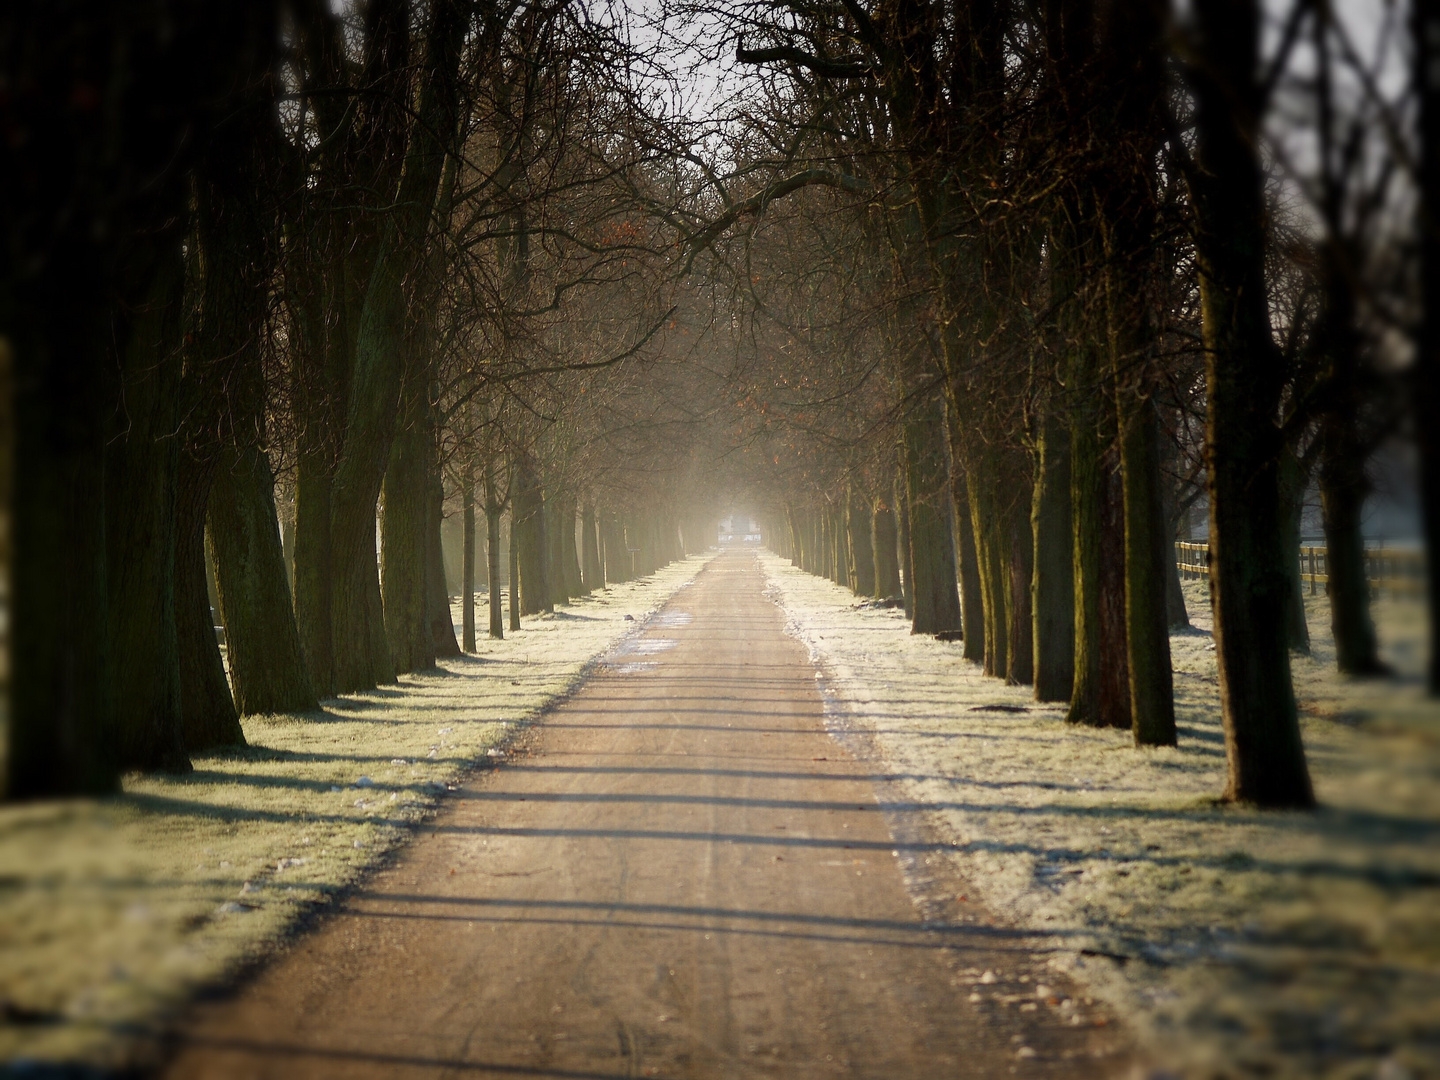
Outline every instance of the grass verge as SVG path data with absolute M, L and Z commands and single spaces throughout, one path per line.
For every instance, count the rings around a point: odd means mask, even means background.
M 961 646 L 910 635 L 902 612 L 858 603 L 851 593 L 766 553 L 761 559 L 794 634 L 808 645 L 835 695 L 835 721 L 867 730 L 908 801 L 922 807 L 926 825 L 951 845 L 949 857 L 1002 920 L 1051 937 L 1050 964 L 1072 973 L 1129 1020 L 1158 1061 L 1180 1074 L 1202 1077 L 1440 1077 L 1440 710 L 1423 696 L 1418 670 L 1425 654 L 1421 605 L 1383 599 L 1375 607 L 1384 653 L 1399 675 L 1381 682 L 1346 680 L 1334 674 L 1325 597 L 1306 598 L 1315 653 L 1292 663 L 1308 755 L 1322 807 L 1315 813 L 1269 813 L 1217 805 L 1225 768 L 1215 661 L 1204 594 L 1195 582 L 1188 595 L 1196 629 L 1172 636 L 1180 747 L 1137 751 L 1128 732 L 1065 725 L 1061 708 L 1032 702 L 1028 687 L 1008 687 L 961 659 Z
M 400 685 L 329 700 L 314 714 L 249 717 L 243 722 L 248 746 L 197 758 L 189 776 L 126 776 L 122 795 L 104 800 L 70 800 L 0 808 L 0 1058 L 14 1073 L 58 1063 L 111 1070 L 127 1065 L 140 1037 L 199 989 L 217 983 L 263 955 L 308 913 L 327 906 L 435 812 L 448 789 L 477 764 L 504 758 L 506 738 L 579 683 L 593 660 L 615 645 L 697 573 L 708 557 L 696 555 L 640 581 L 613 586 L 549 615 L 524 619 L 524 628 L 501 641 L 481 640 L 477 654 L 443 662 L 436 671 L 401 678 Z

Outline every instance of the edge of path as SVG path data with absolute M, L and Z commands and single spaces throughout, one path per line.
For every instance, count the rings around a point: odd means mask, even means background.
M 9 930 L 0 970 L 0 1078 L 141 1076 L 162 1057 L 165 1034 L 190 1003 L 230 994 L 383 868 L 446 806 L 446 794 L 475 772 L 503 763 L 515 743 L 581 687 L 610 655 L 635 636 L 718 555 L 712 550 L 673 563 L 646 578 L 617 584 L 533 620 L 503 641 L 482 640 L 476 654 L 441 662 L 434 671 L 403 677 L 399 686 L 327 700 L 316 713 L 244 718 L 248 746 L 197 759 L 191 776 L 129 776 L 120 796 L 0 809 L 0 878 L 0 919 Z

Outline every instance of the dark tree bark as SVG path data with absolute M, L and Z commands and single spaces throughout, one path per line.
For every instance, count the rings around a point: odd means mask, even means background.
M 895 599 L 901 596 L 902 589 L 899 569 L 896 515 L 888 501 L 880 500 L 875 503 L 872 521 L 872 542 L 874 563 L 875 595 L 882 599 Z
M 577 509 L 576 500 L 572 497 L 568 497 L 564 500 L 560 525 L 562 541 L 562 560 L 566 576 L 568 593 L 573 597 L 585 595 L 589 590 L 586 585 L 576 540 L 577 530 Z
M 515 482 L 512 541 L 518 548 L 518 552 L 520 615 L 528 615 L 553 610 L 548 570 L 550 561 L 544 498 L 535 464 L 530 456 L 522 453 L 518 458 Z
M 1288 447 L 1282 450 L 1278 484 L 1280 503 L 1278 517 L 1282 531 L 1283 546 L 1287 553 L 1289 582 L 1286 616 L 1287 640 L 1291 649 L 1305 655 L 1310 655 L 1311 644 L 1302 588 L 1300 558 L 1302 519 L 1307 478 L 1305 466 L 1293 450 Z
M 1440 556 L 1440 426 L 1433 421 L 1440 413 L 1440 80 L 1435 69 L 1440 62 L 1440 11 L 1434 3 L 1414 3 L 1412 53 L 1419 108 L 1420 149 L 1420 239 L 1421 319 L 1418 338 L 1413 407 L 1420 452 L 1422 522 L 1429 570 L 1427 577 L 1430 652 L 1427 683 L 1431 696 L 1440 696 L 1440 577 L 1436 561 Z
M 912 634 L 932 634 L 962 630 L 953 538 L 951 534 L 952 511 L 949 505 L 951 487 L 946 452 L 946 431 L 943 403 L 938 394 L 916 407 L 918 412 L 904 423 L 904 457 L 909 510 L 910 552 L 914 576 Z
M 1173 546 L 1169 541 L 1160 486 L 1158 438 L 1158 423 L 1152 399 L 1135 407 L 1121 436 L 1122 480 L 1124 487 L 1124 512 L 1125 590 L 1130 706 L 1133 733 L 1137 745 L 1176 745 L 1172 666 L 1164 589 L 1168 576 L 1167 562 L 1173 564 Z
M 1006 631 L 1009 644 L 1007 682 L 1012 685 L 1030 685 L 1034 680 L 1034 658 L 1032 598 L 1031 586 L 1034 574 L 1034 549 L 1029 502 L 1020 502 L 1006 511 L 1005 532 L 1008 545 L 1005 562 L 1006 578 Z
M 1278 513 L 1280 458 L 1284 439 L 1277 423 L 1287 375 L 1270 327 L 1265 270 L 1265 209 L 1257 147 L 1264 94 L 1259 71 L 1259 9 L 1254 0 L 1199 0 L 1195 6 L 1197 46 L 1190 77 L 1196 98 L 1197 167 L 1190 174 L 1206 363 L 1207 407 L 1206 454 L 1211 519 L 1210 536 L 1212 600 L 1228 768 L 1226 799 L 1274 807 L 1310 807 L 1314 804 L 1290 674 L 1285 614 L 1290 582 Z
M 427 488 L 428 494 L 426 528 L 426 574 L 427 622 L 435 658 L 455 658 L 462 654 L 455 636 L 445 572 L 442 535 L 444 493 L 443 481 L 437 456 L 437 449 L 432 441 L 430 460 L 431 469 Z
M 1102 526 L 1106 479 L 1101 464 L 1098 369 L 1092 346 L 1087 342 L 1073 352 L 1071 371 L 1070 459 L 1074 600 L 1074 662 L 1072 688 L 1067 721 L 1092 726 L 1103 726 L 1107 723 L 1101 707 L 1102 667 Z M 1122 588 L 1123 575 L 1113 582 L 1113 587 Z
M 996 506 L 995 473 L 985 466 L 994 464 L 991 456 L 987 455 L 967 469 L 966 478 L 971 528 L 975 543 L 984 640 L 982 671 L 987 676 L 1006 678 L 1008 671 L 1009 640 L 1007 632 L 1005 550 L 1008 541 Z
M 1110 452 L 1102 458 L 1101 534 L 1099 568 L 1099 629 L 1100 671 L 1098 726 L 1132 729 L 1126 592 L 1125 515 L 1123 484 L 1118 467 L 1117 454 Z
M 562 498 L 557 490 L 552 489 L 544 498 L 544 506 L 546 542 L 545 551 L 547 564 L 546 569 L 551 605 L 568 604 L 571 596 L 565 562 L 564 525 L 565 509 Z
M 521 630 L 519 548 L 519 531 L 516 521 L 516 512 L 514 508 L 514 497 L 512 493 L 509 534 L 508 601 L 509 628 L 512 632 Z
M 189 450 L 182 450 L 179 465 L 176 510 L 175 564 L 175 616 L 180 678 L 182 724 L 186 749 L 193 754 L 216 746 L 242 745 L 246 742 L 230 691 L 216 635 L 216 614 L 211 608 L 205 550 L 205 522 L 213 462 L 201 463 Z
M 304 711 L 317 706 L 296 627 L 284 567 L 269 462 L 254 444 L 223 451 L 210 494 L 208 521 L 235 702 L 242 715 Z
M 871 597 L 878 596 L 875 573 L 875 554 L 872 544 L 872 514 L 868 501 L 857 494 L 852 493 L 847 504 L 848 547 L 851 553 L 851 568 L 850 575 L 854 590 L 858 595 Z
M 496 490 L 493 458 L 486 461 L 484 480 L 487 533 L 487 546 L 489 601 L 489 637 L 498 640 L 503 639 L 504 633 L 502 606 L 500 559 L 501 545 L 501 518 L 503 507 Z
M 476 650 L 475 607 L 475 551 L 476 545 L 474 475 L 473 461 L 467 460 L 464 470 L 462 498 L 463 502 L 462 605 L 462 647 L 465 652 L 473 654 Z
M 611 508 L 602 512 L 602 524 L 604 543 L 604 569 L 606 581 L 617 583 L 630 580 L 632 576 L 631 559 L 627 546 L 624 528 L 618 513 Z
M 408 379 L 403 398 L 401 428 L 390 441 L 389 460 L 383 479 L 384 505 L 381 546 L 383 615 L 388 656 L 397 674 L 428 669 L 435 665 L 435 648 L 430 626 L 427 581 L 428 518 L 430 509 L 429 466 L 432 439 L 424 418 L 426 406 L 423 386 L 415 386 L 416 379 Z
M 394 681 L 394 661 L 390 658 L 374 553 L 375 508 L 388 463 L 401 391 L 407 331 L 407 283 L 423 255 L 446 156 L 459 120 L 460 100 L 456 79 L 462 42 L 468 25 L 468 6 L 461 0 L 441 0 L 431 6 L 419 98 L 398 184 L 394 210 L 385 216 L 358 321 L 344 437 L 331 492 L 332 640 L 336 685 L 342 692 Z
M 1045 702 L 1070 701 L 1075 663 L 1074 618 L 1073 543 L 1070 516 L 1069 434 L 1053 410 L 1045 406 L 1038 439 L 1031 523 L 1033 535 L 1034 567 L 1032 586 L 1034 699 Z
M 1421 313 L 1413 401 L 1415 425 L 1420 444 L 1421 502 L 1428 567 L 1427 582 L 1430 652 L 1427 682 L 1431 696 L 1440 696 L 1440 576 L 1436 561 L 1440 556 L 1440 427 L 1434 420 L 1440 413 L 1440 80 L 1435 69 L 1440 60 L 1440 9 L 1433 3 L 1413 4 L 1414 31 L 1412 44 L 1415 81 L 1419 99 L 1420 157 Z
M 9 692 L 2 792 L 10 799 L 110 792 L 117 788 L 119 763 L 113 738 L 106 529 L 105 438 L 120 405 L 116 359 L 128 346 L 114 315 L 148 295 L 159 262 L 146 257 L 177 246 L 189 199 L 183 176 L 207 141 L 217 116 L 234 108 L 234 86 L 248 85 L 270 66 L 275 13 L 260 5 L 63 5 L 21 0 L 0 7 L 7 139 L 0 143 L 0 203 L 6 215 L 6 242 L 0 257 L 0 344 L 10 363 L 10 502 L 3 508 L 13 529 L 7 613 Z
M 959 583 L 964 633 L 963 658 L 984 665 L 986 642 L 985 613 L 982 592 L 979 558 L 976 545 L 968 489 L 965 479 L 961 476 L 956 478 L 954 486 L 954 518 L 957 537 Z
M 584 503 L 582 514 L 582 570 L 584 591 L 588 593 L 605 587 L 606 581 L 598 534 L 598 524 L 595 506 L 591 500 Z
M 152 270 L 152 290 L 139 304 L 117 316 L 117 331 L 130 340 L 119 360 L 123 413 L 116 417 L 105 455 L 106 552 L 109 619 L 107 629 L 114 746 L 120 768 L 190 772 L 182 725 L 180 673 L 174 590 L 176 488 L 179 446 L 176 409 L 180 377 L 180 305 L 184 273 L 178 237 L 159 253 L 159 266 Z

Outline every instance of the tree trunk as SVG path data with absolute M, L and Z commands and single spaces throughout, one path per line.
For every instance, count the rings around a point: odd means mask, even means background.
M 395 434 L 390 444 L 389 463 L 383 478 L 384 506 L 381 543 L 383 616 L 389 657 L 397 674 L 434 668 L 436 656 L 429 620 L 427 557 L 430 500 L 428 477 L 431 439 L 422 416 L 425 405 L 422 386 L 406 386 L 403 428 Z
M 108 641 L 114 746 L 120 768 L 190 772 L 184 741 L 174 583 L 178 449 L 176 403 L 180 381 L 180 304 L 184 265 L 177 242 L 172 255 L 162 255 L 149 295 L 120 325 L 129 341 L 119 359 L 124 411 L 109 439 L 105 457 L 105 487 L 108 606 Z
M 414 329 L 407 318 L 407 285 L 423 256 L 447 154 L 458 123 L 460 107 L 457 78 L 461 46 L 470 21 L 463 0 L 439 0 L 431 6 L 420 91 L 393 208 L 385 217 L 358 322 L 344 438 L 332 489 L 332 637 L 337 688 L 345 692 L 394 681 L 394 661 L 390 655 L 375 559 L 375 507 L 388 466 L 411 337 Z M 407 668 L 424 663 L 430 648 L 418 649 L 412 631 L 418 590 L 420 625 L 424 630 L 423 513 L 411 516 L 410 500 L 424 500 L 423 480 L 417 493 L 402 494 L 407 538 L 419 521 L 418 567 L 405 560 L 405 625 L 391 624 L 407 647 L 401 661 Z
M 1265 207 L 1258 154 L 1262 91 L 1259 81 L 1259 11 L 1255 0 L 1199 0 L 1195 7 L 1199 48 L 1190 75 L 1196 98 L 1197 168 L 1190 176 L 1206 365 L 1207 397 L 1206 462 L 1208 470 L 1212 602 L 1228 769 L 1225 798 L 1272 807 L 1311 807 L 1314 803 L 1291 681 L 1285 615 L 1290 580 L 1279 519 L 1279 461 L 1284 442 L 1277 422 L 1287 374 L 1270 328 L 1265 269 Z
M 520 585 L 519 544 L 519 531 L 516 521 L 516 513 L 514 507 L 514 498 L 512 494 L 510 520 L 508 580 L 509 581 L 508 600 L 509 629 L 513 632 L 521 630 Z
M 623 526 L 618 513 L 611 508 L 602 512 L 601 521 L 604 534 L 604 576 L 609 583 L 617 583 L 631 580 L 631 558 L 628 551 Z
M 1176 511 L 1176 494 L 1173 482 L 1162 468 L 1162 495 L 1164 499 L 1167 544 L 1166 551 L 1166 600 L 1167 626 L 1171 631 L 1191 628 L 1174 547 L 1175 541 L 1180 538 L 1180 516 Z M 1162 445 L 1168 445 L 1168 439 Z
M 544 499 L 546 572 L 551 610 L 557 604 L 568 604 L 570 599 L 564 556 L 564 522 L 565 510 L 562 497 L 554 489 Z
M 605 587 L 606 579 L 598 535 L 598 524 L 595 506 L 591 500 L 584 503 L 582 514 L 582 571 L 584 591 L 588 593 Z
M 427 619 L 434 656 L 438 658 L 453 658 L 462 655 L 455 637 L 445 573 L 442 539 L 444 492 L 440 467 L 436 458 L 437 450 L 433 430 L 430 434 L 430 468 L 426 528 L 426 575 Z
M 1412 399 L 1420 456 L 1422 522 L 1427 560 L 1427 590 L 1430 651 L 1427 682 L 1430 695 L 1440 697 L 1440 564 L 1440 429 L 1435 420 L 1440 414 L 1440 78 L 1436 77 L 1436 65 L 1440 63 L 1440 11 L 1434 3 L 1413 4 L 1413 63 L 1419 100 L 1420 162 L 1420 319 L 1415 368 L 1415 392 Z
M 1099 726 L 1132 729 L 1128 640 L 1126 614 L 1126 578 L 1124 494 L 1116 453 L 1110 451 L 1102 460 L 1103 486 L 1101 512 L 1101 536 L 1099 570 L 1099 637 L 1100 651 Z
M 950 484 L 945 441 L 947 436 L 941 399 L 936 394 L 903 424 L 906 482 L 908 491 L 911 564 L 914 572 L 912 634 L 932 634 L 962 630 L 953 538 L 951 534 Z
M 1101 466 L 1098 373 L 1091 343 L 1086 342 L 1076 349 L 1072 358 L 1070 432 L 1071 512 L 1074 601 L 1073 606 L 1075 646 L 1072 691 L 1066 721 L 1091 726 L 1105 726 L 1106 720 L 1101 710 L 1102 586 L 1102 525 L 1106 478 Z
M 957 477 L 954 486 L 954 518 L 956 525 L 962 617 L 962 623 L 965 631 L 962 656 L 967 660 L 984 665 L 986 647 L 985 614 L 982 593 L 979 558 L 976 545 L 967 483 L 963 477 Z
M 216 614 L 211 611 L 205 550 L 205 520 L 214 463 L 197 460 L 188 450 L 181 453 L 177 494 L 175 552 L 175 618 L 179 664 L 182 724 L 185 749 L 193 754 L 217 746 L 245 744 L 245 739 L 232 698 L 216 636 Z
M 847 520 L 847 508 L 844 502 L 838 500 L 830 507 L 831 529 L 835 547 L 835 555 L 833 567 L 835 583 L 854 592 L 854 582 L 851 575 L 851 555 L 849 541 L 849 530 Z
M 872 514 L 868 501 L 853 492 L 847 505 L 848 544 L 852 560 L 850 576 L 854 584 L 854 591 L 860 596 L 873 597 L 878 595 L 875 573 L 875 554 L 872 543 Z
M 284 568 L 269 463 L 257 446 L 237 446 L 222 454 L 210 494 L 208 522 L 235 703 L 242 715 L 297 712 L 317 707 L 295 622 Z
M 514 507 L 514 542 L 518 547 L 520 614 L 527 615 L 553 610 L 548 570 L 550 561 L 544 498 L 535 466 L 528 454 L 521 454 L 517 468 Z
M 1164 510 L 1159 469 L 1158 422 L 1153 401 L 1147 399 L 1132 409 L 1121 435 L 1122 478 L 1124 494 L 1125 593 L 1130 701 L 1133 734 L 1137 745 L 1176 745 L 1172 668 L 1164 587 L 1174 560 Z
M 1033 669 L 1036 701 L 1045 702 L 1069 701 L 1072 693 L 1075 661 L 1074 624 L 1075 598 L 1073 548 L 1070 508 L 1070 477 L 1069 434 L 1055 412 L 1047 407 L 1042 419 L 1035 466 L 1035 492 L 1032 503 L 1031 524 L 1033 536 L 1034 569 L 1031 587 L 1033 627 Z
M 462 647 L 464 652 L 473 654 L 476 650 L 475 605 L 475 557 L 476 541 L 473 461 L 467 459 L 464 469 L 463 492 L 463 534 L 461 603 L 462 613 Z
M 966 481 L 971 527 L 975 543 L 984 640 L 982 671 L 987 676 L 1005 678 L 1008 670 L 1008 649 L 1003 531 L 994 506 L 994 471 L 988 468 L 981 469 L 988 459 L 983 459 L 966 470 Z
M 296 549 L 294 566 L 296 619 L 313 687 L 321 698 L 333 696 L 336 685 L 333 658 L 331 595 L 332 584 L 331 541 L 331 480 L 327 466 L 320 456 L 302 451 L 298 461 L 296 503 Z
M 1307 478 L 1305 469 L 1293 450 L 1286 446 L 1282 453 L 1279 469 L 1279 492 L 1280 504 L 1278 512 L 1283 545 L 1288 557 L 1287 571 L 1290 583 L 1287 592 L 1286 629 L 1289 648 L 1304 655 L 1310 655 L 1311 645 L 1301 579 L 1300 550 L 1302 543 L 1302 519 Z
M 872 519 L 872 541 L 874 565 L 875 596 L 888 600 L 900 597 L 902 592 L 899 569 L 896 515 L 887 500 L 876 501 Z
M 1031 586 L 1034 574 L 1034 548 L 1028 503 L 1019 503 L 1007 512 L 1005 525 L 1009 543 L 1006 561 L 1006 631 L 1009 644 L 1007 682 L 1012 685 L 1028 685 L 1034 682 L 1034 659 L 1032 597 Z
M 484 478 L 486 523 L 487 527 L 487 570 L 489 594 L 489 637 L 499 640 L 504 638 L 504 624 L 502 604 L 500 561 L 501 545 L 501 517 L 503 510 L 495 488 L 493 459 L 487 459 Z

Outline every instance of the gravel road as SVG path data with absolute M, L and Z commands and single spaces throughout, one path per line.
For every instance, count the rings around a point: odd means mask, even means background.
M 924 884 L 907 886 L 898 846 L 913 865 L 929 861 L 921 826 L 892 830 L 898 809 L 881 810 L 876 777 L 826 733 L 814 671 L 802 647 L 787 636 L 753 554 L 736 550 L 719 556 L 569 699 L 528 732 L 504 766 L 477 773 L 391 865 L 230 995 L 196 1006 L 178 1027 L 166 1077 L 304 1077 L 807 1078 L 1108 1077 L 1128 1074 L 1133 1064 L 1123 1028 L 1047 972 L 1039 940 L 1000 925 L 964 897 L 964 882 L 947 878 L 942 857 Z

